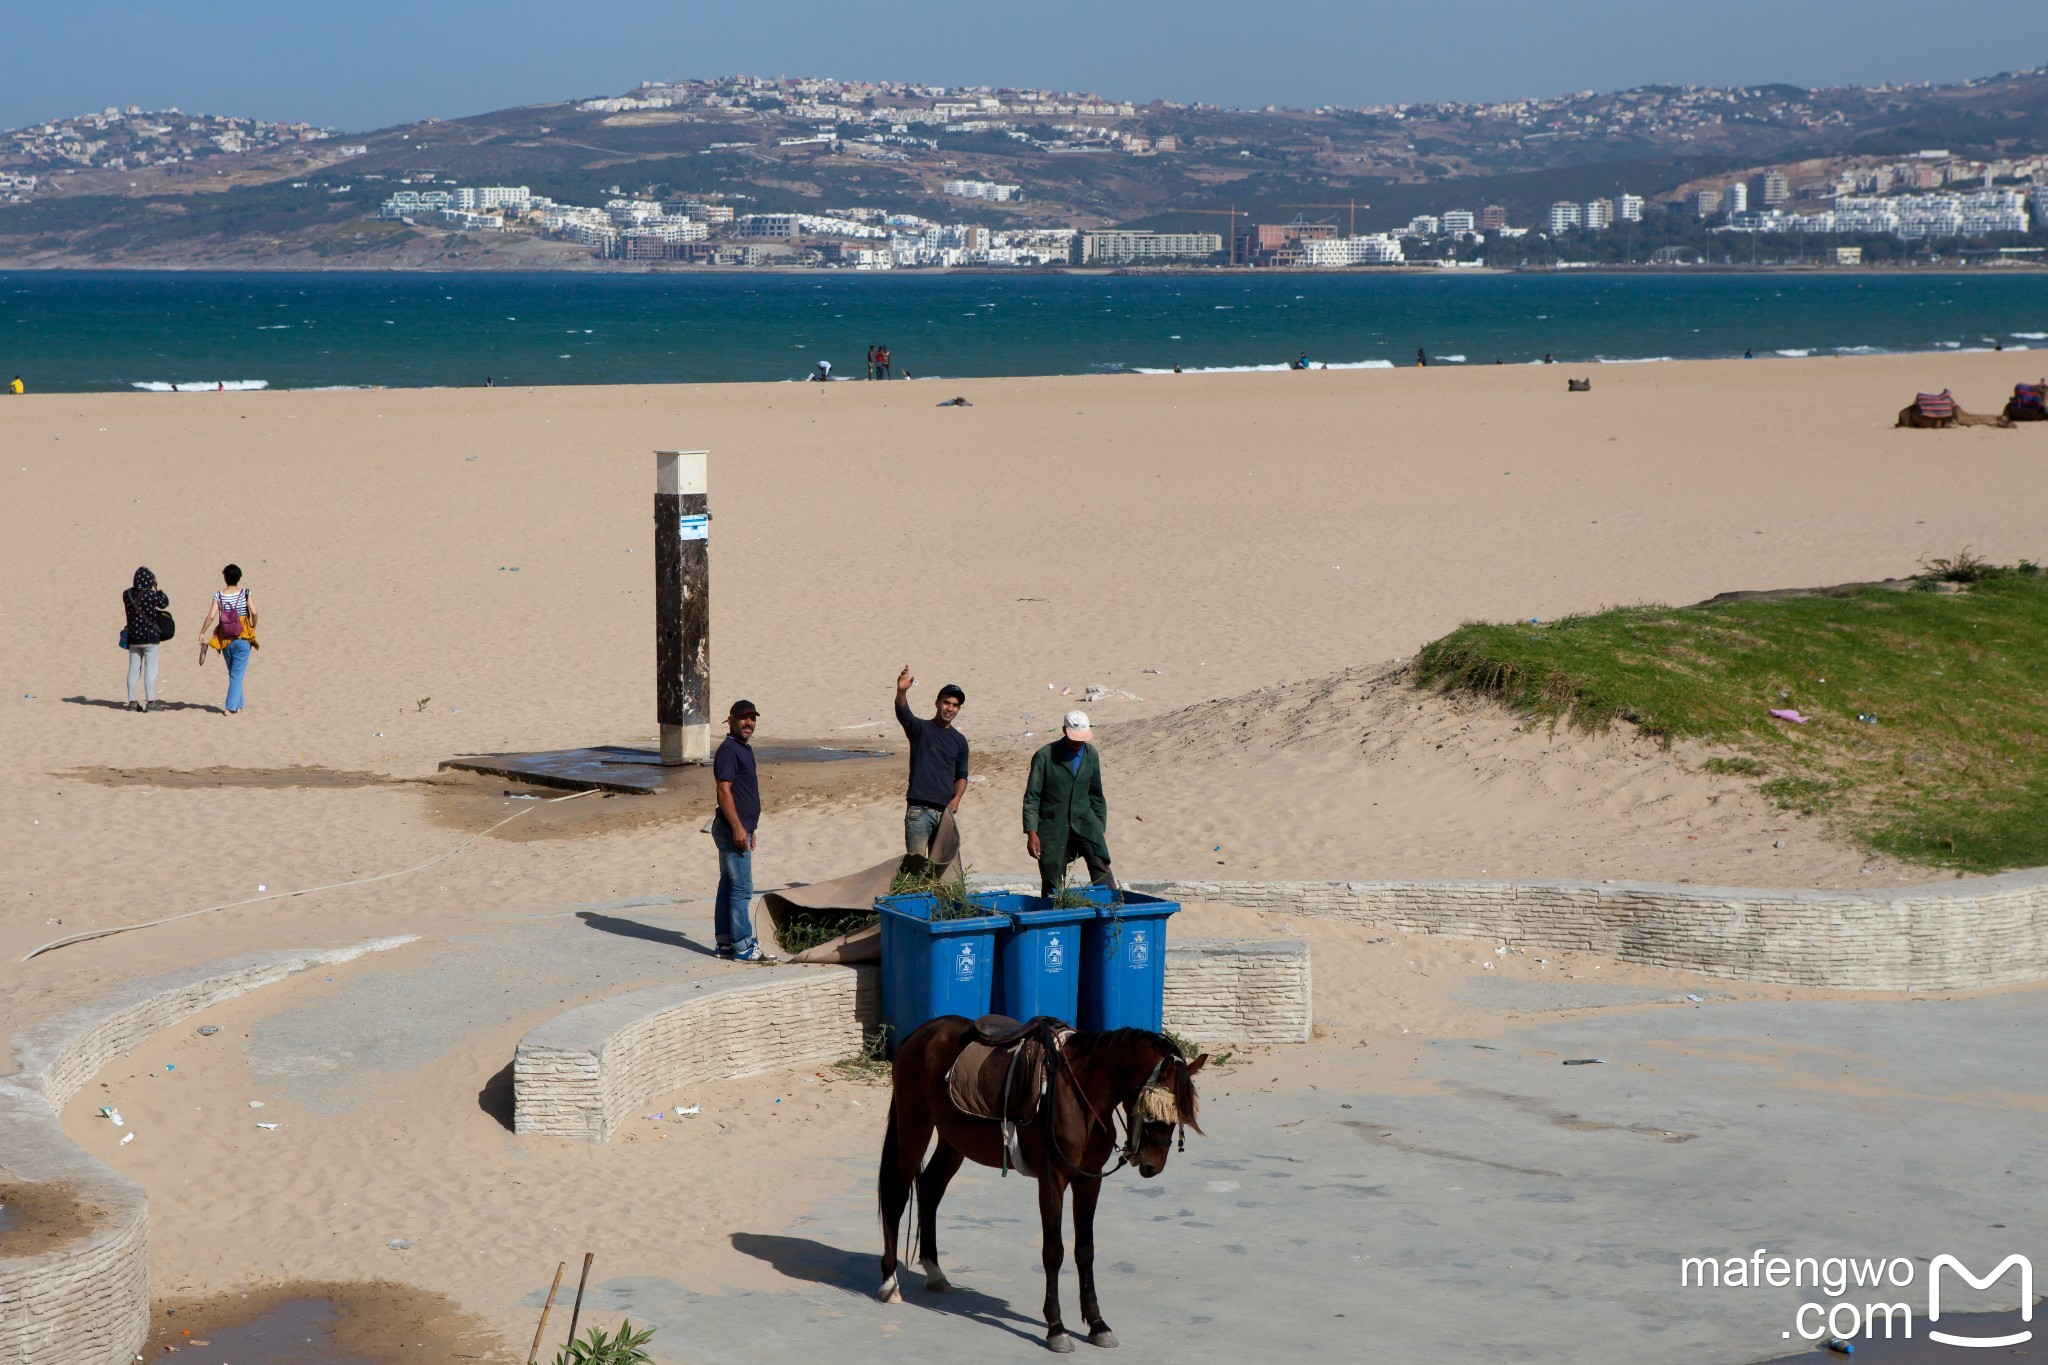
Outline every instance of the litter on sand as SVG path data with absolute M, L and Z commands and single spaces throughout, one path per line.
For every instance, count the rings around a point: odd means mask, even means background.
M 210 1024 L 200 1026 L 198 1032 L 203 1036 L 212 1036 L 220 1031 L 219 1026 Z
M 1795 709 L 1788 708 L 1784 709 L 1771 709 L 1767 712 L 1771 717 L 1794 723 L 1803 724 L 1807 723 L 1810 718 L 1803 715 Z
M 937 407 L 970 407 L 974 405 L 963 397 L 957 396 L 951 399 L 936 404 Z
M 1703 997 L 1697 994 L 1691 993 L 1687 993 L 1685 999 L 1691 1002 L 1698 1003 L 1703 1002 Z
M 119 1145 L 125 1145 L 134 1140 L 136 1135 L 132 1130 L 122 1138 Z
M 400 1237 L 391 1239 L 387 1242 L 387 1248 L 395 1250 L 402 1250 L 409 1249 L 412 1244 L 409 1239 Z
M 1565 1066 L 1578 1066 L 1600 1064 L 1606 1064 L 1605 1059 L 1595 1058 L 1583 1058 L 1579 1059 L 1564 1059 L 1561 1064 Z
M 256 1126 L 260 1129 L 268 1131 L 276 1131 L 281 1125 L 278 1123 L 269 1123 L 259 1122 Z

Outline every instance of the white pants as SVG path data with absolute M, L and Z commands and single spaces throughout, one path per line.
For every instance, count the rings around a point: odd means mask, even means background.
M 152 644 L 130 645 L 127 681 L 127 696 L 131 703 L 137 700 L 138 683 L 144 688 L 146 701 L 156 701 L 159 670 L 158 653 L 160 645 Z

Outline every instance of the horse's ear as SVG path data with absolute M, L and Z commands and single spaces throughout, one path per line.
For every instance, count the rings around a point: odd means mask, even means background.
M 1208 1054 L 1204 1053 L 1187 1064 L 1187 1074 L 1191 1076 L 1199 1072 L 1209 1059 Z

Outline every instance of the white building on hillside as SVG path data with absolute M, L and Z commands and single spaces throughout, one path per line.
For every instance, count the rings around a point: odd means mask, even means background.
M 1444 234 L 1454 236 L 1472 233 L 1476 230 L 1476 215 L 1470 210 L 1450 210 L 1443 213 L 1440 220 L 1441 229 Z
M 1597 198 L 1584 204 L 1583 226 L 1592 230 L 1599 230 L 1611 228 L 1615 220 L 1614 203 L 1606 198 Z
M 1580 226 L 1583 220 L 1583 213 L 1580 204 L 1564 201 L 1553 203 L 1548 213 L 1548 230 L 1551 236 L 1560 235 L 1573 228 Z
M 1615 201 L 1615 216 L 1618 221 L 1631 222 L 1638 222 L 1642 220 L 1645 200 L 1640 196 L 1623 192 Z

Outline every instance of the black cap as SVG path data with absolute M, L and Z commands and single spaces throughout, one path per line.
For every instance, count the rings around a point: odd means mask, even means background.
M 728 713 L 728 720 L 747 715 L 759 716 L 759 709 L 750 701 L 744 700 L 737 700 L 732 703 Z
M 942 687 L 937 694 L 937 699 L 942 701 L 949 697 L 953 698 L 963 706 L 966 700 L 964 691 L 956 684 L 949 683 Z

